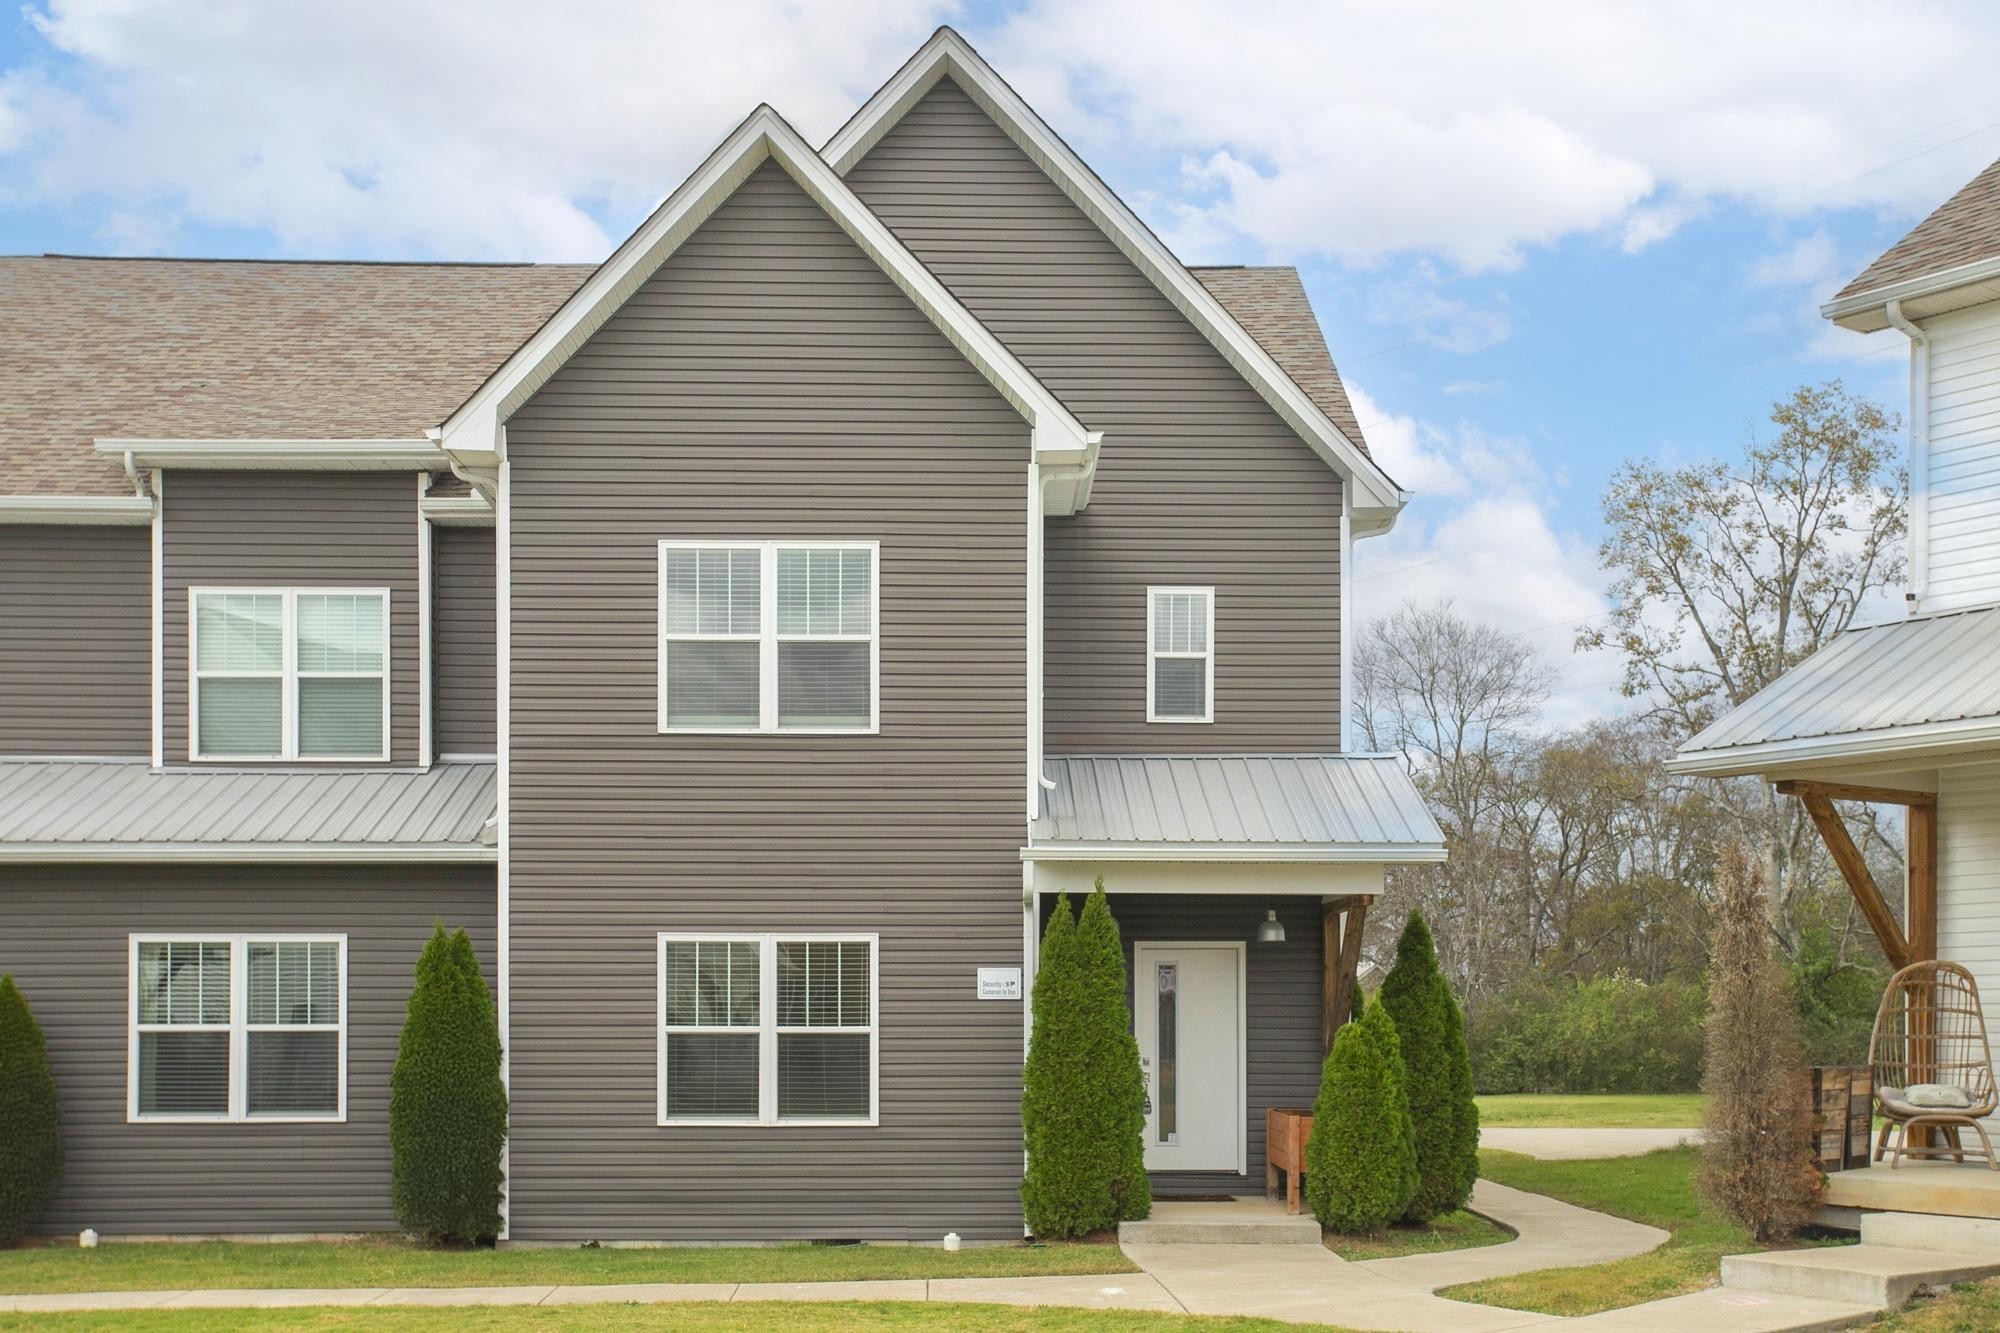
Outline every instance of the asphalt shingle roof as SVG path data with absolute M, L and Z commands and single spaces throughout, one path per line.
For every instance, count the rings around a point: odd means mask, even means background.
M 1898 282 L 2000 255 L 2000 161 L 1994 162 L 1910 231 L 1836 295 L 1837 300 Z
M 1367 444 L 1296 269 L 1288 266 L 1203 266 L 1189 269 L 1356 447 L 1367 453 Z

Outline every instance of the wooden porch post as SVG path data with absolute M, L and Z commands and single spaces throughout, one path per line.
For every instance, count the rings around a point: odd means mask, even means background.
M 1906 928 L 1912 961 L 1931 961 L 1938 957 L 1937 845 L 1937 811 L 1934 803 L 1908 805 L 1906 829 Z
M 1322 927 L 1323 960 L 1322 977 L 1322 1054 L 1330 1053 L 1335 1034 L 1351 1013 L 1361 945 L 1369 898 L 1357 896 L 1327 901 L 1323 906 Z

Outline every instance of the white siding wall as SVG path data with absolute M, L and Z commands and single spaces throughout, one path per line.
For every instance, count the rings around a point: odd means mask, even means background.
M 1976 977 L 1989 1026 L 1989 1037 L 2000 1039 L 2000 763 L 1940 770 L 1938 832 L 1939 850 L 1939 951 L 1942 958 L 1964 964 Z M 2000 1131 L 2000 1117 L 1987 1123 Z
M 1930 340 L 1928 383 L 1928 457 L 1913 469 L 1915 539 L 1929 554 L 1918 605 L 1922 611 L 1945 610 L 2000 602 L 2000 303 L 1989 303 L 1937 317 L 1924 325 Z

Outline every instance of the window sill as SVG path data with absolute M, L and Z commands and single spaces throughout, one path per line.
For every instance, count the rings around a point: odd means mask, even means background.
M 185 1125 L 332 1124 L 344 1124 L 347 1120 L 346 1114 L 322 1115 L 255 1115 L 237 1116 L 225 1114 L 217 1115 L 156 1115 L 127 1113 L 126 1123 L 136 1125 L 178 1124 Z
M 656 1120 L 656 1128 L 731 1128 L 772 1129 L 830 1127 L 879 1128 L 879 1118 L 864 1118 L 816 1119 L 784 1119 L 773 1121 L 764 1121 L 756 1119 L 697 1119 L 677 1118 Z

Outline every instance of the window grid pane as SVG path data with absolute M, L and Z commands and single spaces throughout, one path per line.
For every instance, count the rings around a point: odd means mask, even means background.
M 383 666 L 382 598 L 375 594 L 344 594 L 297 593 L 297 668 L 302 672 L 379 672 Z
M 670 1028 L 755 1028 L 759 1021 L 759 951 L 755 941 L 668 941 L 664 950 L 665 1025 Z
M 871 996 L 870 945 L 865 941 L 782 941 L 778 941 L 779 967 L 779 1026 L 784 1027 L 869 1027 Z
M 1207 632 L 1208 594 L 1199 592 L 1154 594 L 1154 615 L 1153 648 L 1156 653 L 1204 653 L 1208 651 Z
M 1163 718 L 1201 718 L 1207 715 L 1207 686 L 1209 663 L 1205 657 L 1165 657 L 1154 660 L 1154 715 Z
M 197 593 L 196 598 L 197 671 L 206 672 L 276 673 L 282 669 L 283 593 Z

